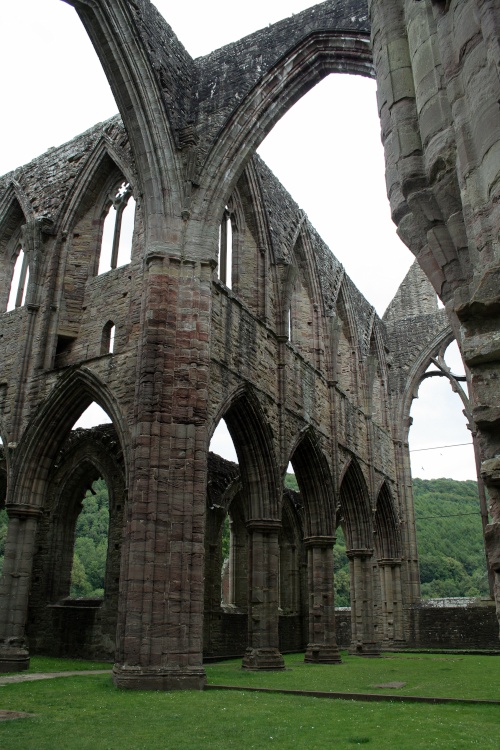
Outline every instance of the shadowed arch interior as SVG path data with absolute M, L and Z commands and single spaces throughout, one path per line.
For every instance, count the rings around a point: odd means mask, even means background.
M 271 431 L 265 419 L 255 396 L 248 390 L 235 400 L 223 415 L 235 447 L 238 458 L 243 493 L 247 499 L 250 517 L 256 519 L 278 519 L 280 498 L 278 469 L 273 447 Z
M 352 459 L 345 473 L 340 487 L 339 504 L 339 521 L 343 526 L 346 539 L 347 551 L 354 550 L 371 549 L 373 545 L 372 523 L 368 492 L 367 486 L 361 470 L 356 460 Z
M 328 464 L 320 448 L 312 430 L 308 430 L 297 445 L 290 459 L 295 473 L 300 492 L 304 516 L 304 532 L 306 536 L 333 536 L 335 529 L 335 507 L 333 485 Z
M 105 385 L 90 371 L 83 368 L 76 372 L 70 372 L 63 375 L 27 430 L 20 444 L 13 467 L 13 474 L 16 479 L 16 488 L 15 497 L 10 498 L 10 502 L 22 502 L 23 496 L 30 496 L 32 505 L 43 507 L 47 480 L 52 470 L 57 455 L 78 418 L 88 407 L 94 401 L 108 413 L 115 427 L 124 457 L 129 441 L 124 439 L 124 428 L 118 406 Z M 125 459 L 125 474 L 127 471 L 127 463 Z
M 399 528 L 399 523 L 390 492 L 386 482 L 384 482 L 378 494 L 374 522 L 376 554 L 379 559 L 400 559 L 402 554 L 401 538 Z

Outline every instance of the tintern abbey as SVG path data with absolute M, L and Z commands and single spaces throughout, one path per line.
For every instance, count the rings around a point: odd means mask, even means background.
M 500 13 L 499 0 L 329 0 L 195 60 L 150 0 L 69 0 L 85 27 L 108 79 L 120 114 L 0 178 L 0 436 L 0 508 L 6 508 L 9 522 L 0 592 L 0 671 L 22 671 L 33 653 L 112 659 L 115 685 L 137 689 L 204 688 L 204 659 L 240 655 L 244 669 L 283 669 L 283 652 L 304 650 L 306 662 L 339 663 L 339 645 L 362 657 L 377 657 L 382 650 L 457 645 L 499 648 L 494 601 L 440 618 L 422 606 L 408 444 L 411 403 L 431 360 L 454 385 L 442 355 L 450 342 L 456 339 L 466 367 L 472 436 L 490 510 L 483 528 L 498 617 L 500 610 Z M 255 151 L 278 120 L 322 78 L 339 72 L 376 78 L 388 193 L 395 228 L 416 259 L 382 319 L 358 290 L 307 218 Z M 76 523 L 86 491 L 99 476 L 108 486 L 110 516 L 104 598 L 72 599 L 70 585 Z M 343 528 L 350 565 L 350 615 L 334 610 L 334 563 L 337 528 Z M 221 418 L 226 422 L 238 456 L 237 466 L 208 452 L 211 438 Z M 93 401 L 103 408 L 112 422 L 87 430 L 71 429 Z M 122 224 L 127 211 L 134 227 L 127 258 L 120 256 Z M 114 216 L 110 258 L 101 257 L 107 216 Z M 229 518 L 230 557 L 222 572 L 222 528 Z M 285 471 L 291 461 L 300 493 L 284 489 Z

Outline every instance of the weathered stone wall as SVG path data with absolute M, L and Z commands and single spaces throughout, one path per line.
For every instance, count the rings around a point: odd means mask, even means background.
M 425 602 L 412 607 L 408 614 L 410 626 L 410 634 L 406 644 L 406 648 L 443 650 L 498 651 L 498 625 L 495 613 L 494 602 L 472 604 L 465 607 L 450 606 L 444 607 L 427 606 Z M 336 610 L 336 625 L 338 647 L 349 648 L 351 640 L 351 612 L 347 610 Z
M 453 330 L 469 366 L 479 445 L 496 520 L 498 471 L 497 345 L 496 218 L 498 124 L 492 115 L 500 98 L 495 65 L 498 36 L 492 1 L 413 2 L 373 0 L 370 4 L 373 61 L 369 46 L 368 12 L 364 2 L 331 0 L 194 62 L 149 1 L 93 3 L 72 0 L 104 66 L 124 123 L 116 117 L 0 180 L 0 300 L 7 300 L 13 266 L 22 247 L 30 266 L 26 303 L 0 318 L 5 355 L 0 364 L 1 436 L 8 447 L 6 507 L 10 516 L 0 607 L 0 665 L 6 669 L 27 665 L 26 616 L 36 600 L 30 583 L 41 568 L 36 554 L 38 534 L 51 533 L 44 514 L 50 509 L 53 472 L 76 419 L 94 399 L 109 413 L 120 446 L 126 490 L 118 595 L 115 679 L 116 685 L 158 689 L 203 686 L 204 610 L 216 615 L 216 551 L 222 513 L 207 511 L 208 445 L 218 420 L 225 418 L 239 456 L 239 491 L 226 497 L 235 528 L 233 590 L 239 606 L 247 607 L 246 668 L 283 668 L 279 647 L 280 582 L 290 619 L 281 629 L 286 642 L 298 639 L 297 614 L 307 623 L 307 660 L 338 661 L 333 598 L 333 548 L 336 525 L 343 524 L 350 546 L 352 581 L 352 648 L 358 653 L 377 654 L 381 640 L 404 642 L 409 633 L 408 608 L 420 596 L 407 441 L 408 417 L 413 387 L 427 361 Z M 253 152 L 281 115 L 322 78 L 335 71 L 372 75 L 376 70 L 389 195 L 398 229 L 447 307 L 447 314 L 434 310 L 428 287 L 414 272 L 381 322 L 290 197 Z M 136 201 L 136 225 L 129 264 L 97 277 L 104 218 L 120 180 L 129 184 Z M 233 289 L 218 276 L 223 257 L 221 222 L 229 220 L 233 229 Z M 282 478 L 291 459 L 300 486 L 302 511 L 284 500 Z M 496 524 L 488 531 L 492 567 L 498 569 Z M 105 353 L 110 324 L 116 327 L 116 351 Z M 386 592 L 397 592 L 388 606 Z
M 427 607 L 423 605 L 412 607 L 410 614 L 411 629 L 408 645 L 412 647 L 436 649 L 498 650 L 498 623 L 496 618 L 494 602 L 489 602 L 482 605 L 470 605 L 466 607 Z

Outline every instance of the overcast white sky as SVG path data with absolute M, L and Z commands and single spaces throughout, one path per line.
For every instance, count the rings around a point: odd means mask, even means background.
M 258 150 L 311 220 L 368 300 L 383 314 L 412 261 L 410 252 L 397 238 L 385 192 L 384 164 L 373 82 L 356 76 L 331 76 L 309 93 L 280 121 Z M 7 172 L 115 114 L 117 109 L 96 55 L 73 8 L 60 0 L 3 0 L 0 11 L 0 80 L 3 108 L 0 124 L 0 175 Z M 197 57 L 311 5 L 307 0 L 255 0 L 235 5 L 234 0 L 188 1 L 159 0 L 155 3 L 191 55 Z M 426 410 L 422 393 L 413 411 L 412 448 L 470 441 L 458 403 L 454 417 L 440 414 L 452 397 L 449 387 Z M 414 475 L 426 477 L 443 476 L 475 478 L 471 449 L 467 459 L 458 448 L 414 453 Z

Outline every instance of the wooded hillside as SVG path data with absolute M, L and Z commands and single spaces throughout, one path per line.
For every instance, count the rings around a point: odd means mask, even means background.
M 439 479 L 431 480 L 415 479 L 413 483 L 417 537 L 423 598 L 475 596 L 488 596 L 488 585 L 476 481 L 458 481 L 450 479 Z M 350 573 L 344 536 L 340 526 L 337 530 L 337 542 L 335 548 L 335 572 L 336 606 L 349 606 Z M 298 489 L 295 476 L 288 474 L 286 484 L 292 489 Z
M 450 596 L 483 596 L 488 594 L 486 571 L 476 481 L 461 482 L 449 479 L 424 480 L 416 478 L 413 482 L 418 545 L 423 598 Z M 102 479 L 93 484 L 93 493 L 87 493 L 77 523 L 71 596 L 103 596 L 107 544 L 108 510 L 107 488 Z M 335 552 L 336 606 L 349 606 L 349 562 L 346 555 L 344 535 L 339 527 Z M 7 513 L 3 509 L 0 513 L 0 571 L 2 566 L 7 528 Z M 297 489 L 295 475 L 289 474 L 285 483 L 292 489 Z M 229 547 L 228 527 L 226 523 L 223 549 L 227 555 Z

